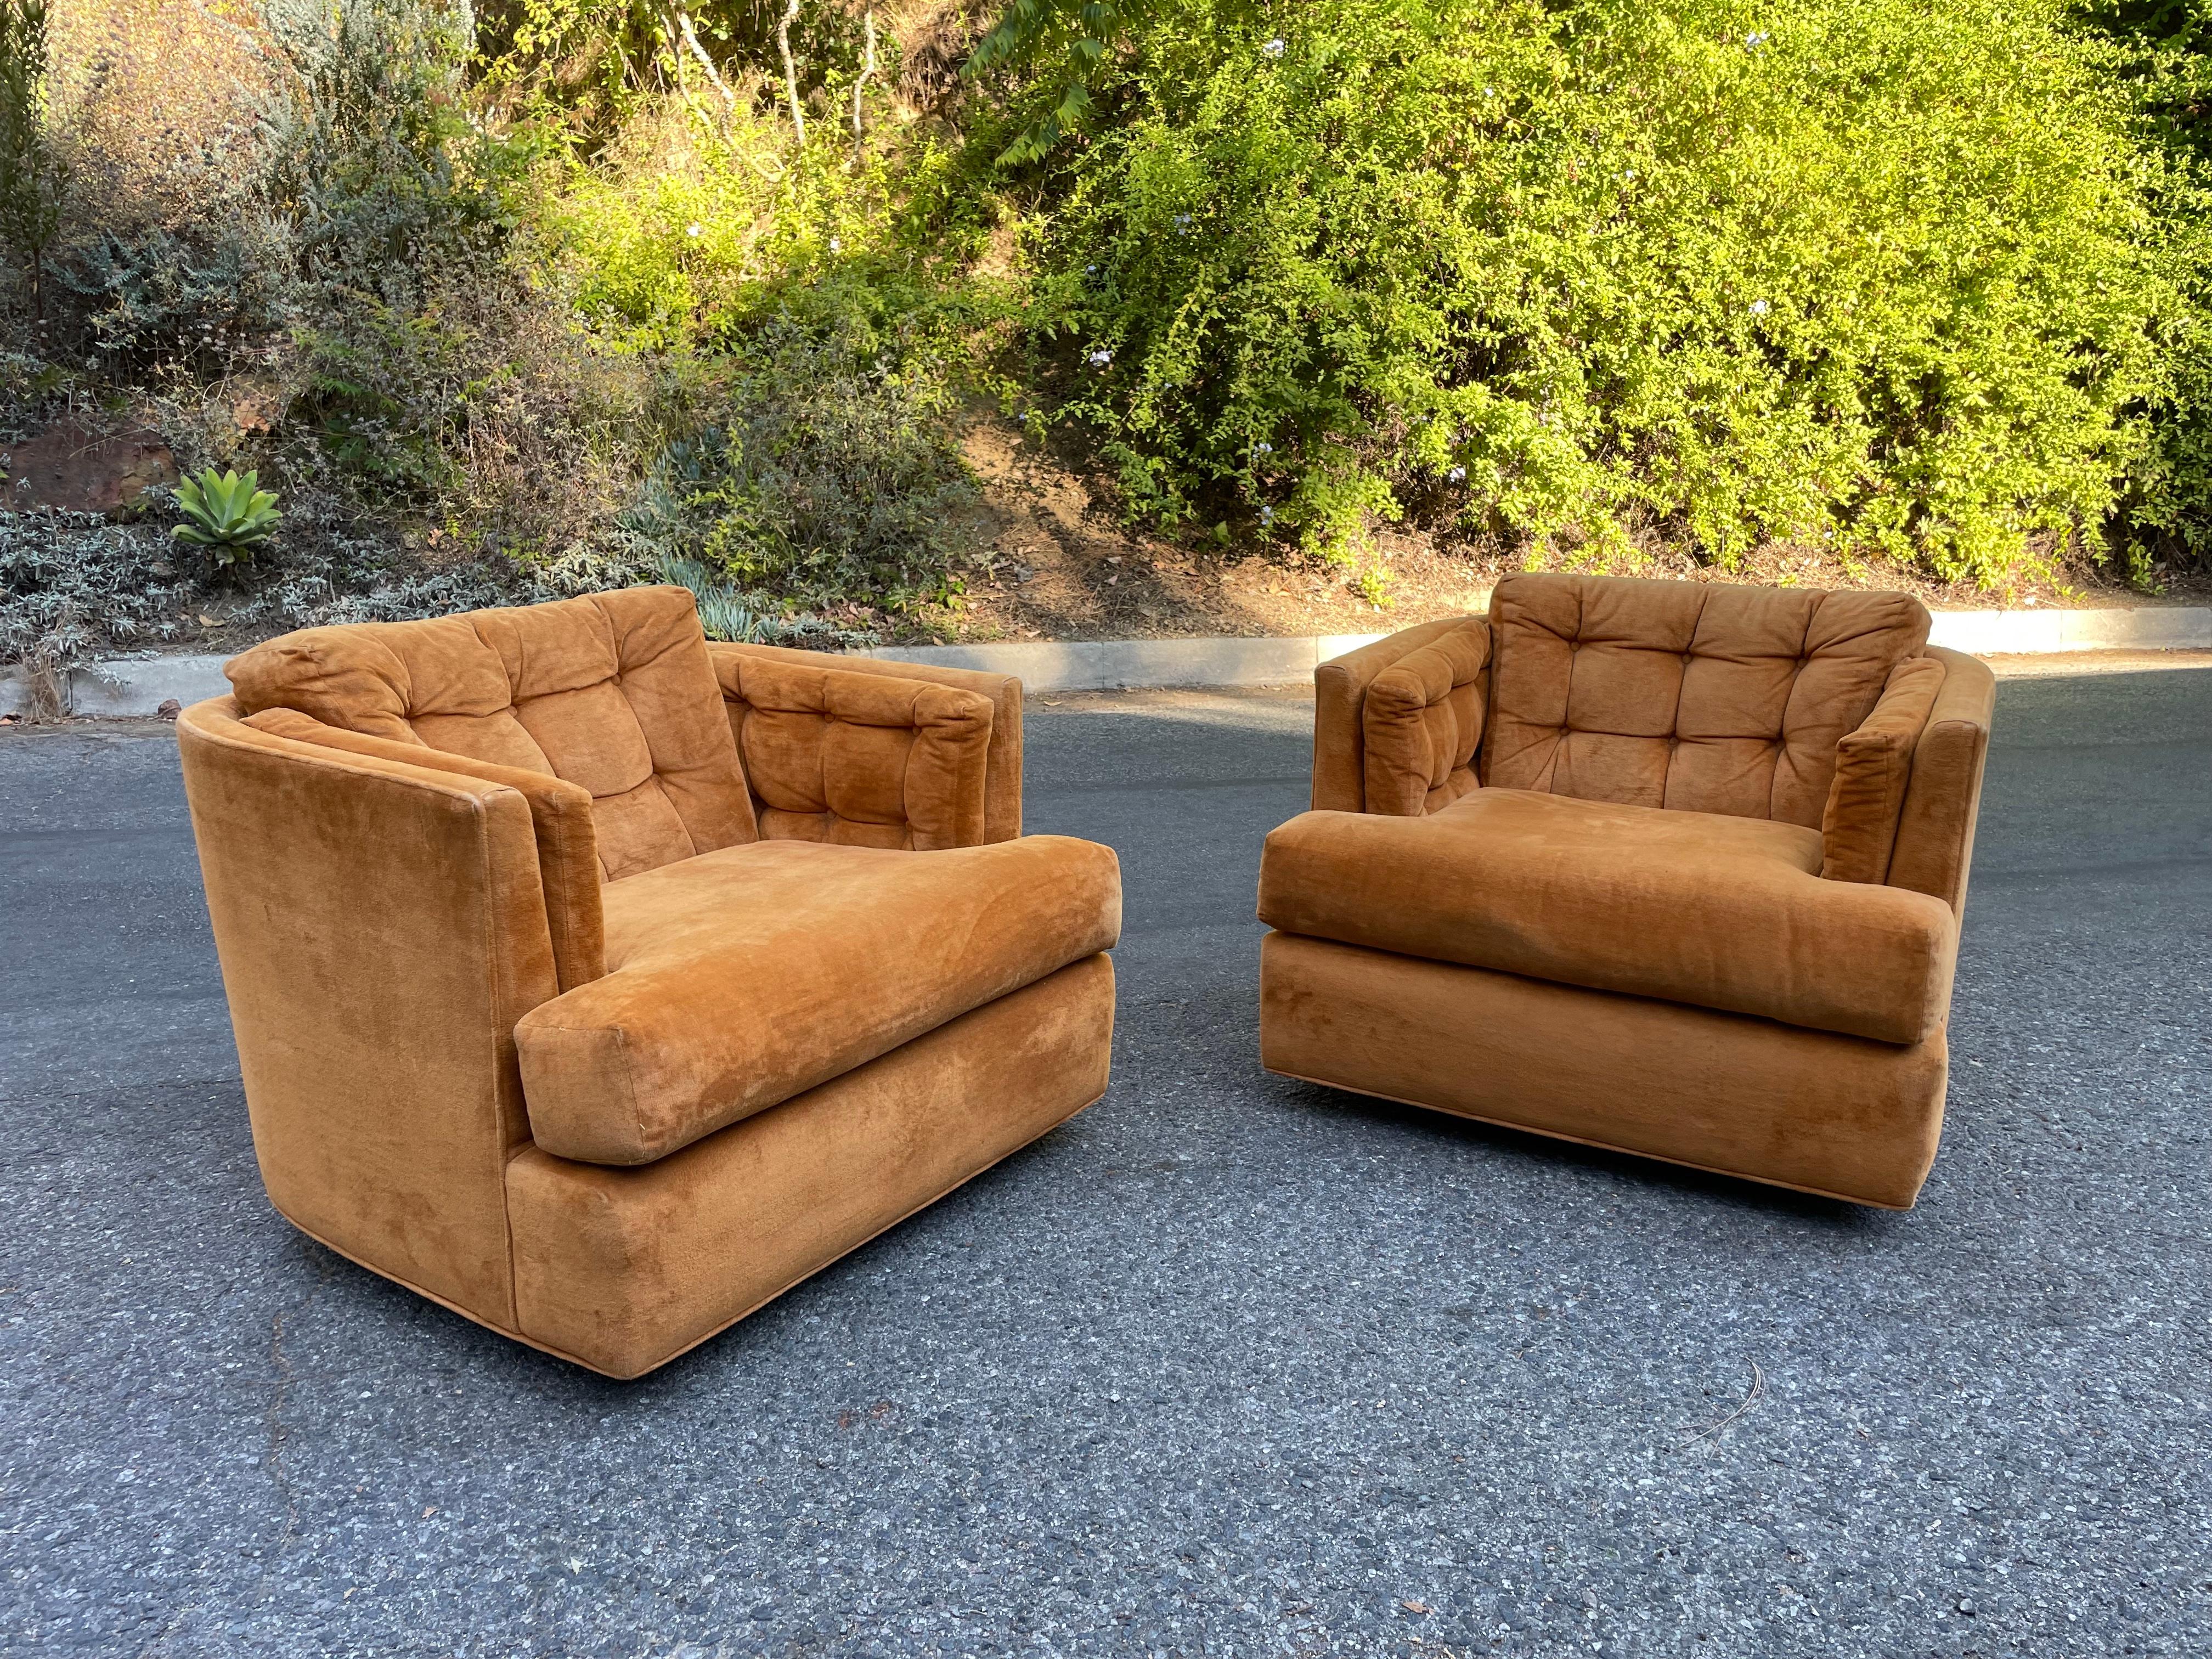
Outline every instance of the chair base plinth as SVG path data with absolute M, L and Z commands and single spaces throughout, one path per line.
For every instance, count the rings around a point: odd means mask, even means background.
M 1911 1208 L 1933 1161 L 1941 1130 L 1948 1060 L 1942 1030 L 1909 1048 L 1784 1025 L 1770 1020 L 1552 983 L 1275 932 L 1262 943 L 1261 1063 L 1272 1072 L 1497 1124 L 1875 1207 Z
M 618 1380 L 641 1376 L 711 1338 L 898 1223 L 917 1213 L 1102 1097 L 1108 1082 L 1115 1001 L 1112 960 L 1100 953 L 969 1012 L 849 1073 L 648 1165 L 616 1168 L 570 1162 L 526 1146 L 507 1165 L 507 1203 L 513 1259 L 514 1319 L 428 1288 L 295 1216 L 293 1224 L 338 1253 L 499 1334 Z
M 524 1339 L 613 1377 L 633 1378 L 666 1363 L 945 1194 L 1096 1101 L 1107 1087 L 1114 1006 L 1111 959 L 1098 954 L 970 1012 L 852 1072 L 648 1165 L 619 1168 L 574 1163 L 526 1148 L 507 1166 L 517 1322 Z

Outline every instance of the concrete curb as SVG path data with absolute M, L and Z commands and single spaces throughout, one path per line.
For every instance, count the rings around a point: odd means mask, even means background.
M 1031 694 L 1153 688 L 1224 689 L 1303 681 L 1316 665 L 1387 635 L 1383 633 L 1270 638 L 1200 638 L 876 647 L 861 653 L 873 658 L 1015 674 Z M 1937 644 L 1980 655 L 2027 654 L 2083 651 L 2212 649 L 2212 607 L 2149 607 L 2082 611 L 2003 610 L 1936 612 L 1931 638 Z M 67 690 L 67 712 L 79 717 L 154 715 L 166 699 L 189 703 L 228 693 L 219 655 L 175 655 L 108 660 L 97 670 L 72 673 Z M 28 684 L 20 670 L 0 672 L 0 713 L 29 713 Z

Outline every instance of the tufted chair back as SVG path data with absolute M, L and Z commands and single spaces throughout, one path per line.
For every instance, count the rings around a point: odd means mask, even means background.
M 1899 592 L 1825 592 L 1529 573 L 1504 577 L 1492 592 L 1491 686 L 1480 763 L 1484 783 L 1601 801 L 1778 820 L 1820 829 L 1836 772 L 1838 741 L 1866 721 L 1894 667 L 1924 647 L 1931 619 L 1917 599 Z
M 247 715 L 287 708 L 344 731 L 455 754 L 480 763 L 554 775 L 587 791 L 601 874 L 609 881 L 758 836 L 756 816 L 690 592 L 679 587 L 629 589 L 550 604 L 424 621 L 325 627 L 299 631 L 250 650 L 227 666 L 240 706 Z

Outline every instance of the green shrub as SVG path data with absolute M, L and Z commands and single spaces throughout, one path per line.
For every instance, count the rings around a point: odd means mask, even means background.
M 1341 552 L 1367 520 L 1417 511 L 1578 557 L 1630 557 L 1639 524 L 1673 532 L 1723 565 L 1770 538 L 1917 558 L 1939 577 L 1994 581 L 2021 567 L 2033 532 L 2070 536 L 2100 520 L 2145 441 L 2138 410 L 2165 391 L 2154 334 L 2178 309 L 2119 96 L 2098 82 L 2099 52 L 2069 35 L 2048 0 L 1923 7 L 1895 0 L 1314 0 L 1265 9 L 1182 0 L 1099 83 L 1106 119 L 1065 165 L 1066 195 L 1041 235 L 1044 325 L 1078 360 L 1073 412 L 1096 427 L 1135 505 L 1170 519 L 1245 502 Z
M 47 14 L 45 0 L 0 0 L 0 250 L 20 273 L 34 318 L 44 315 L 44 264 L 58 229 L 65 177 L 47 132 L 49 53 Z
M 722 392 L 718 412 L 695 434 L 670 445 L 654 463 L 639 500 L 623 516 L 626 531 L 659 556 L 692 559 L 726 580 L 744 603 L 772 614 L 831 604 L 893 607 L 945 599 L 958 586 L 950 569 L 957 514 L 974 500 L 974 487 L 945 423 L 950 394 L 942 364 L 924 350 L 899 354 L 846 330 L 821 336 L 788 318 L 775 318 L 750 343 Z
M 324 306 L 348 307 L 360 295 L 400 312 L 418 309 L 437 276 L 496 246 L 524 203 L 523 185 L 537 155 L 528 128 L 512 139 L 496 138 L 470 114 L 464 70 L 470 46 L 457 20 L 466 14 L 416 0 L 344 0 L 325 14 L 315 9 L 283 33 L 299 78 L 270 125 L 265 197 L 286 225 L 296 267 Z
M 2111 43 L 2115 78 L 2132 95 L 2150 153 L 2143 158 L 2146 179 L 2170 246 L 2186 307 L 2163 331 L 2160 344 L 2170 372 L 2167 388 L 2149 407 L 2150 441 L 2133 471 L 2120 531 L 2130 574 L 2152 576 L 2159 568 L 2212 561 L 2212 0 L 2086 0 L 2081 16 L 2094 36 Z
M 0 664 L 24 665 L 54 713 L 62 677 L 118 649 L 137 649 L 174 641 L 185 634 L 185 610 L 195 586 L 171 562 L 174 544 L 153 525 L 112 523 L 88 513 L 0 513 Z
M 740 344 L 751 329 L 781 314 L 822 329 L 928 335 L 935 348 L 952 350 L 966 331 L 1005 310 L 1005 298 L 964 271 L 985 234 L 951 198 L 955 157 L 925 136 L 891 153 L 867 151 L 855 166 L 847 146 L 830 142 L 793 144 L 787 125 L 743 113 L 708 125 L 672 100 L 655 112 L 641 111 L 618 141 L 591 161 L 573 160 L 541 208 L 544 233 L 583 318 L 603 343 L 623 351 L 714 350 Z

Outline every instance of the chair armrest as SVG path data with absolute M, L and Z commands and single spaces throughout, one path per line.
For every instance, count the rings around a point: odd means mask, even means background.
M 1318 665 L 1315 672 L 1316 701 L 1311 805 L 1316 810 L 1406 811 L 1420 810 L 1401 805 L 1413 772 L 1411 734 L 1385 764 L 1383 777 L 1399 779 L 1403 787 L 1386 787 L 1390 805 L 1369 805 L 1366 710 L 1370 687 L 1383 672 L 1460 630 L 1480 629 L 1487 661 L 1487 622 L 1480 617 L 1452 617 L 1416 626 Z M 1408 689 L 1392 702 L 1395 714 L 1411 695 Z
M 228 696 L 187 708 L 177 722 L 185 784 L 258 1156 L 271 1199 L 286 1216 L 333 1248 L 495 1322 L 513 1322 L 503 1175 L 506 1159 L 529 1139 L 513 1031 L 518 1019 L 558 992 L 532 818 L 523 795 L 500 783 L 286 738 L 245 725 Z
M 538 852 L 548 922 L 560 989 L 565 991 L 599 977 L 605 972 L 600 884 L 605 874 L 598 855 L 591 794 L 580 786 L 546 774 L 488 763 L 421 744 L 372 736 L 330 726 L 295 709 L 278 708 L 252 714 L 243 725 L 278 737 L 413 767 L 465 776 L 514 789 L 528 803 Z
M 1869 884 L 1883 883 L 1888 872 L 1916 748 L 1947 674 L 1943 664 L 1920 654 L 1903 659 L 1892 667 L 1875 706 L 1863 723 L 1836 742 L 1836 765 L 1822 820 L 1823 878 Z
M 741 657 L 948 687 L 973 692 L 988 699 L 994 708 L 985 775 L 985 815 L 983 839 L 987 843 L 1017 839 L 1023 832 L 1023 684 L 1017 676 L 778 647 L 710 642 L 708 648 L 720 674 L 720 664 L 726 657 Z
M 1925 654 L 1943 665 L 1945 678 L 1912 752 L 1911 771 L 1886 884 L 1934 896 L 1962 916 L 1996 690 L 1995 678 L 1988 665 L 1966 653 L 1930 646 Z
M 976 691 L 904 675 L 851 671 L 843 659 L 820 653 L 759 654 L 758 647 L 716 646 L 711 653 L 763 838 L 823 841 L 841 844 L 927 850 L 980 845 L 987 841 L 988 773 L 995 718 L 994 702 Z
M 1377 672 L 1368 686 L 1361 716 L 1365 811 L 1397 816 L 1419 816 L 1439 810 L 1479 786 L 1472 766 L 1485 723 L 1491 638 L 1486 621 L 1470 617 Z

